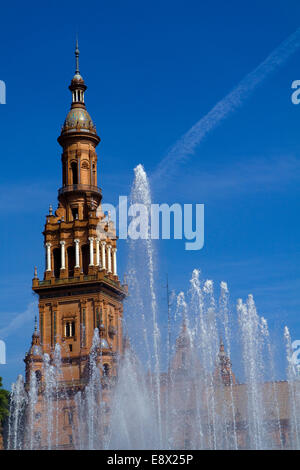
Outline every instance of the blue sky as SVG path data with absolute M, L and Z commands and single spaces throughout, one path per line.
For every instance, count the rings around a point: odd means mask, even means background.
M 148 2 L 66 2 L 28 2 L 1 5 L 0 49 L 1 55 L 0 79 L 7 85 L 7 105 L 0 105 L 1 139 L 0 205 L 1 210 L 0 335 L 7 343 L 7 365 L 0 365 L 0 372 L 7 387 L 23 369 L 22 359 L 30 343 L 36 307 L 31 288 L 34 264 L 42 274 L 44 255 L 42 230 L 49 203 L 56 204 L 57 189 L 61 184 L 60 148 L 56 140 L 70 104 L 69 83 L 74 72 L 74 37 L 79 32 L 81 71 L 88 86 L 86 103 L 102 141 L 98 149 L 100 182 L 106 202 L 117 202 L 118 194 L 128 194 L 135 166 L 142 162 L 149 175 L 155 173 L 158 165 L 178 139 L 206 114 L 250 72 L 299 27 L 300 4 L 296 1 L 215 1 L 154 1 Z M 169 171 L 171 175 L 153 186 L 154 197 L 158 202 L 205 203 L 205 246 L 200 252 L 184 251 L 184 241 L 161 242 L 159 253 L 162 284 L 168 271 L 170 284 L 176 291 L 186 288 L 193 268 L 201 268 L 204 277 L 228 281 L 232 301 L 253 292 L 260 315 L 267 317 L 275 341 L 282 342 L 283 326 L 288 323 L 293 339 L 300 339 L 299 307 L 300 274 L 299 269 L 300 236 L 299 205 L 300 156 L 300 106 L 293 105 L 290 98 L 292 81 L 300 78 L 300 48 L 290 59 L 264 81 L 239 108 L 206 136 L 193 155 Z M 126 265 L 124 241 L 120 241 L 118 253 L 120 273 Z M 279 375 L 284 377 L 284 361 L 282 355 L 277 355 Z

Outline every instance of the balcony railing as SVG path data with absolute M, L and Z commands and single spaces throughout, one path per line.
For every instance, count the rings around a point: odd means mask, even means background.
M 81 282 L 89 282 L 97 280 L 102 280 L 111 285 L 116 287 L 116 288 L 120 289 L 120 283 L 115 280 L 108 277 L 108 276 L 104 275 L 102 279 L 98 279 L 98 274 L 90 274 L 88 275 L 83 275 L 81 278 L 80 276 L 65 278 L 56 278 L 51 281 L 50 279 L 44 280 L 39 280 L 39 284 L 38 282 L 39 287 L 44 287 L 54 285 L 58 285 L 71 284 Z
M 68 185 L 63 187 L 59 189 L 58 194 L 60 195 L 75 191 L 82 192 L 92 192 L 96 193 L 100 195 L 102 194 L 102 192 L 100 188 L 96 186 L 83 184 L 75 184 L 71 185 Z

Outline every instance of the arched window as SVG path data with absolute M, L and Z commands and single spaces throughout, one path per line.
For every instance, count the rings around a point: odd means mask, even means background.
M 42 378 L 42 374 L 40 370 L 36 370 L 35 372 L 36 378 L 38 383 L 40 383 Z
M 75 336 L 75 321 L 67 321 L 65 324 L 65 337 L 70 337 L 70 338 Z
M 79 219 L 78 218 L 78 208 L 72 208 L 72 212 L 73 220 Z
M 93 162 L 92 167 L 92 180 L 91 184 L 95 186 L 96 184 L 96 173 L 95 162 Z
M 71 246 L 67 248 L 68 264 L 68 273 L 69 277 L 74 277 L 75 258 L 75 247 L 73 246 Z
M 103 363 L 103 375 L 107 377 L 108 375 L 109 377 L 110 369 L 109 364 L 105 363 L 104 365 Z
M 90 184 L 89 160 L 83 160 L 81 164 L 81 183 L 84 184 Z
M 71 165 L 72 179 L 72 183 L 73 185 L 78 184 L 78 169 L 77 162 L 72 162 Z
M 82 251 L 82 269 L 84 274 L 86 275 L 88 274 L 89 262 L 89 245 L 83 245 L 81 249 Z
M 74 410 L 70 408 L 66 408 L 68 409 L 65 409 L 64 418 L 65 425 L 72 425 L 74 422 Z
M 60 276 L 61 258 L 61 251 L 59 248 L 55 248 L 53 251 L 54 270 L 54 274 L 55 278 L 59 278 Z

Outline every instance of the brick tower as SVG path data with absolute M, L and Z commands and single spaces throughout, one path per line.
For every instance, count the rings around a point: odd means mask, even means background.
M 79 71 L 79 50 L 76 42 L 76 71 L 69 87 L 72 94 L 72 104 L 61 131 L 58 141 L 62 148 L 62 186 L 58 192 L 58 209 L 53 213 L 51 205 L 43 231 L 46 263 L 43 280 L 39 280 L 35 269 L 32 289 L 39 297 L 39 332 L 35 329 L 31 347 L 25 358 L 26 368 L 26 385 L 30 380 L 30 371 L 34 371 L 39 381 L 41 391 L 43 387 L 43 377 L 42 356 L 46 352 L 52 360 L 56 343 L 60 344 L 62 360 L 63 383 L 72 390 L 83 389 L 86 382 L 89 354 L 95 329 L 98 328 L 101 339 L 102 374 L 112 378 L 116 376 L 117 359 L 122 352 L 122 302 L 126 294 L 126 286 L 121 285 L 117 272 L 117 238 L 113 223 L 107 219 L 101 209 L 102 194 L 97 182 L 97 159 L 96 148 L 100 141 L 92 120 L 86 109 L 84 97 L 87 87 Z M 62 442 L 68 444 L 67 436 Z

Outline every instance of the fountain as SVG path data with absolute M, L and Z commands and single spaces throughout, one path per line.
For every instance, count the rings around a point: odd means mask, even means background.
M 261 449 L 300 448 L 300 381 L 298 372 L 293 364 L 291 340 L 287 327 L 285 333 L 288 366 L 287 381 L 277 382 L 272 343 L 266 320 L 258 315 L 253 297 L 249 295 L 247 301 L 238 300 L 236 310 L 231 308 L 227 284 L 221 281 L 219 299 L 216 295 L 213 281 L 202 279 L 199 269 L 193 271 L 187 292 L 179 292 L 171 306 L 166 334 L 164 310 L 158 299 L 156 253 L 156 248 L 149 235 L 149 224 L 140 239 L 128 241 L 128 282 L 130 295 L 125 302 L 124 329 L 126 333 L 124 353 L 118 360 L 118 378 L 113 384 L 101 374 L 103 368 L 101 335 L 96 327 L 91 351 L 85 387 L 74 394 L 74 416 L 71 420 L 72 428 L 69 445 L 78 449 Z M 45 354 L 43 360 L 43 384 L 39 383 L 34 373 L 30 378 L 29 388 L 25 388 L 21 375 L 13 386 L 7 448 L 12 449 L 44 447 L 48 449 L 59 448 L 62 405 L 71 399 L 67 389 L 61 381 L 60 347 L 57 343 L 52 357 Z M 140 164 L 135 170 L 135 177 L 131 193 L 131 203 L 146 206 L 149 219 L 151 200 L 150 186 L 144 169 Z M 46 438 L 45 443 L 34 432 L 36 419 L 42 419 Z M 234 350 L 240 359 L 240 383 L 235 375 L 231 360 Z M 112 394 L 108 401 L 107 390 L 111 385 Z

